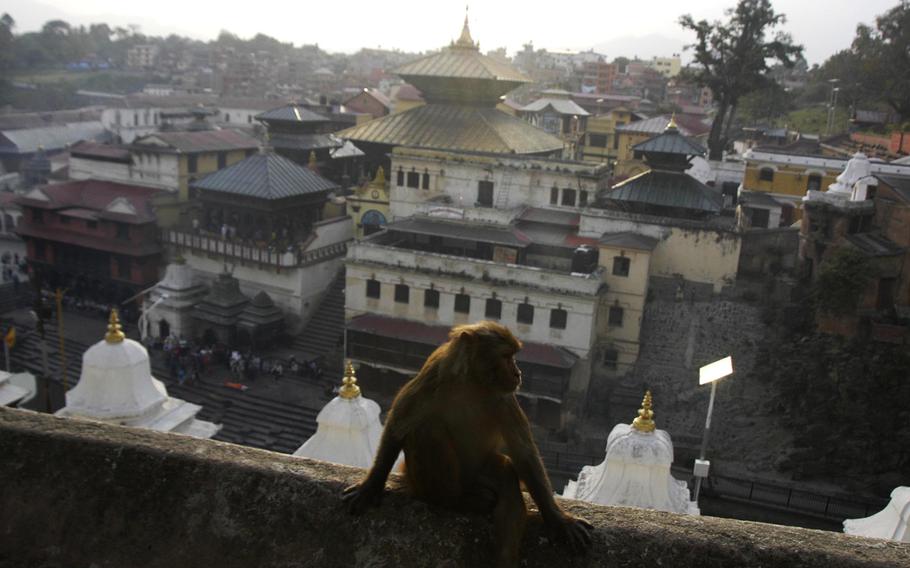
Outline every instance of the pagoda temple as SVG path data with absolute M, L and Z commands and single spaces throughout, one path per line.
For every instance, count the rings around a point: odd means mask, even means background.
M 560 157 L 564 145 L 560 139 L 496 108 L 497 104 L 505 94 L 531 81 L 508 64 L 480 54 L 479 44 L 472 39 L 466 17 L 461 36 L 448 46 L 435 53 L 404 65 L 396 71 L 401 78 L 421 91 L 427 104 L 399 113 L 386 116 L 340 131 L 337 136 L 352 141 L 367 154 L 372 170 L 381 164 L 389 168 L 385 157 L 394 146 L 408 146 L 450 151 L 481 152 L 530 155 L 545 157 Z

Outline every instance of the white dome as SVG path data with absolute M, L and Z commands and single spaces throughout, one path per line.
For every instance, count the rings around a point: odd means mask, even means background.
M 293 455 L 348 465 L 367 468 L 372 465 L 382 432 L 379 404 L 361 396 L 346 399 L 339 396 L 333 399 L 322 409 L 317 417 L 317 432 L 298 449 Z
M 194 287 L 193 278 L 193 272 L 191 267 L 185 263 L 172 263 L 167 266 L 165 276 L 158 286 L 171 290 L 178 291 L 190 289 Z
M 673 447 L 668 433 L 663 430 L 656 430 L 652 432 L 640 432 L 628 424 L 619 424 L 614 427 L 609 436 L 606 448 L 606 459 L 614 458 L 619 460 L 638 463 L 644 465 L 663 465 L 669 467 L 673 460 Z
M 857 152 L 846 164 L 843 172 L 836 178 L 836 182 L 829 185 L 828 191 L 837 194 L 843 194 L 849 196 L 852 192 L 854 186 L 858 181 L 871 175 L 871 166 L 867 157 L 863 153 Z
M 163 385 L 152 377 L 147 349 L 136 341 L 125 339 L 114 344 L 102 339 L 84 353 L 81 376 L 78 384 L 66 394 L 66 414 L 107 420 L 121 418 L 126 419 L 140 416 L 161 405 L 168 397 Z

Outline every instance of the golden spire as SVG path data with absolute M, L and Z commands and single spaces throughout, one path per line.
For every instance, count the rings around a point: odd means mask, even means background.
M 652 398 L 650 390 L 647 390 L 642 401 L 642 406 L 632 424 L 633 428 L 641 432 L 652 432 L 656 429 L 656 425 L 653 419 L 652 402 Z
M 311 150 L 309 157 L 308 166 L 311 170 L 315 171 L 317 168 L 317 160 L 316 155 L 314 150 Z
M 107 332 L 104 338 L 105 338 L 106 342 L 112 344 L 120 343 L 124 340 L 125 336 L 121 329 L 117 309 L 115 308 L 111 310 Z
M 374 177 L 372 181 L 372 185 L 385 188 L 385 176 L 383 167 L 379 166 Z
M 666 127 L 665 130 L 678 130 L 678 126 L 676 122 L 675 113 L 674 111 L 671 116 L 671 118 Z
M 478 45 L 473 40 L 470 33 L 468 19 L 468 7 L 466 6 L 465 20 L 461 34 L 454 44 L 455 47 L 474 49 L 478 49 Z
M 351 360 L 348 360 L 346 366 L 343 384 L 339 391 L 339 396 L 344 399 L 352 399 L 360 396 L 360 388 L 357 386 L 356 381 L 355 371 Z

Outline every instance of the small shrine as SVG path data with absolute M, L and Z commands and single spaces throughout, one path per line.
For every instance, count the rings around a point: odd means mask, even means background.
M 317 415 L 317 431 L 292 455 L 358 467 L 369 468 L 372 464 L 379 445 L 383 427 L 380 421 L 380 408 L 377 403 L 362 396 L 356 378 L 352 362 L 348 361 L 346 367 L 343 383 L 337 395 Z
M 281 333 L 284 327 L 284 317 L 281 311 L 266 292 L 260 291 L 243 310 L 238 317 L 237 325 L 238 341 L 242 345 L 249 344 L 256 348 L 267 345 Z
M 894 489 L 891 494 L 891 500 L 883 510 L 869 517 L 857 519 L 848 519 L 843 522 L 845 533 L 858 536 L 891 540 L 910 544 L 910 487 L 900 486 Z
M 250 302 L 249 298 L 240 291 L 239 281 L 226 269 L 212 282 L 210 292 L 193 308 L 192 315 L 196 333 L 200 335 L 204 344 L 221 343 L 228 345 L 234 345 L 237 338 L 237 324 L 240 316 Z
M 355 237 L 361 238 L 383 229 L 391 217 L 390 210 L 390 192 L 383 167 L 379 165 L 373 180 L 354 189 L 354 193 L 346 198 L 349 205 L 350 214 L 355 224 Z
M 627 506 L 694 515 L 700 515 L 697 503 L 691 501 L 686 483 L 672 477 L 670 470 L 673 459 L 673 446 L 668 432 L 657 429 L 653 417 L 651 392 L 647 391 L 642 402 L 642 406 L 632 424 L 617 424 L 608 436 L 605 461 L 596 466 L 584 466 L 576 481 L 569 481 L 561 496 L 597 504 Z
M 78 384 L 66 394 L 66 406 L 56 412 L 57 416 L 96 420 L 114 424 L 189 435 L 201 438 L 210 438 L 220 429 L 219 425 L 195 418 L 202 407 L 169 396 L 163 383 L 152 376 L 148 352 L 140 343 L 126 338 L 121 329 L 117 311 L 112 309 L 107 332 L 103 340 L 90 347 L 83 356 L 82 372 Z
M 167 268 L 164 278 L 151 292 L 143 307 L 144 312 L 140 319 L 139 326 L 143 337 L 149 336 L 162 340 L 172 335 L 178 338 L 194 338 L 193 319 L 192 315 L 193 307 L 205 297 L 207 292 L 206 287 L 199 283 L 194 283 L 193 270 L 179 255 Z
M 861 206 L 865 202 L 871 199 L 878 181 L 871 173 L 871 163 L 865 154 L 857 152 L 846 163 L 843 171 L 839 174 L 834 183 L 829 185 L 827 191 L 808 190 L 806 196 L 802 197 L 804 201 L 826 202 L 830 204 L 844 206 L 857 205 Z

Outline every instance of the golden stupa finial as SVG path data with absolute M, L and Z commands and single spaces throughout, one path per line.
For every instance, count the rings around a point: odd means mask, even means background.
M 671 114 L 671 118 L 667 125 L 665 130 L 678 130 L 678 126 L 676 121 L 675 112 L 675 111 Z
M 125 335 L 122 331 L 118 316 L 118 312 L 116 308 L 111 310 L 107 332 L 105 336 L 106 342 L 112 344 L 120 343 L 124 340 Z
M 342 388 L 339 389 L 339 396 L 344 399 L 352 399 L 360 396 L 360 389 L 356 382 L 355 372 L 352 361 L 348 360 L 346 365 Z
M 470 33 L 468 18 L 468 7 L 466 4 L 465 18 L 463 28 L 460 36 L 454 44 L 455 47 L 475 49 L 478 49 L 478 45 L 473 40 Z
M 632 424 L 632 427 L 637 430 L 643 432 L 652 432 L 656 429 L 656 425 L 653 419 L 654 412 L 652 410 L 652 398 L 651 391 L 647 389 L 642 402 L 642 406 Z
M 310 155 L 309 153 L 308 167 L 312 170 L 316 170 L 317 168 L 317 160 L 316 155 L 314 150 L 311 150 Z
M 379 166 L 374 177 L 372 181 L 372 185 L 384 188 L 386 181 L 383 167 Z

